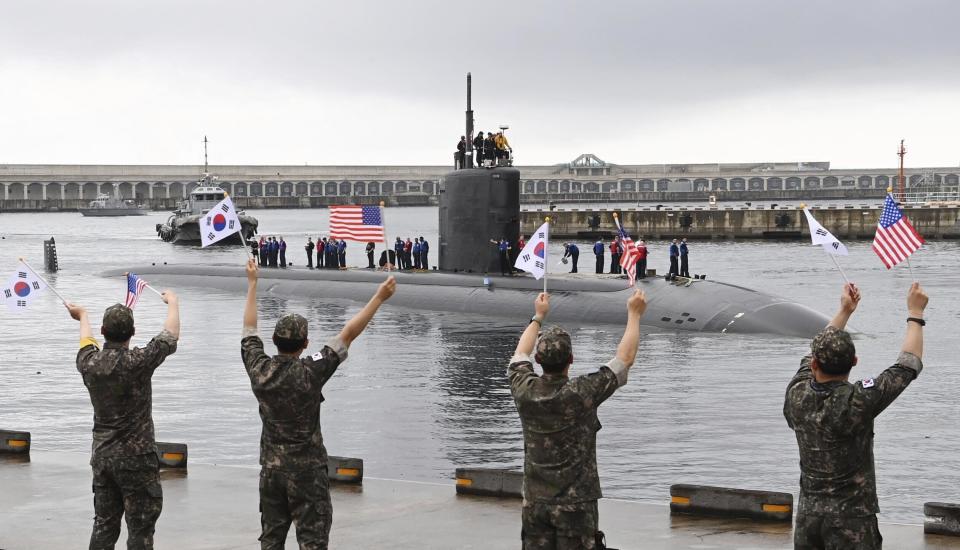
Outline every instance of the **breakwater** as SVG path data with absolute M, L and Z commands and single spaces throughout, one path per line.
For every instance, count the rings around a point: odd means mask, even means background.
M 682 237 L 700 239 L 798 239 L 810 237 L 803 211 L 795 207 L 765 208 L 731 207 L 719 206 L 699 208 L 666 208 L 646 207 L 616 211 L 607 209 L 584 209 L 528 210 L 521 212 L 521 232 L 528 235 L 542 223 L 545 216 L 551 217 L 551 236 L 559 238 L 595 238 L 599 234 L 613 234 L 615 230 L 613 213 L 617 212 L 625 229 L 633 235 L 649 239 L 677 238 Z M 882 210 L 879 206 L 873 207 L 844 206 L 810 210 L 819 221 L 840 239 L 872 239 Z M 960 206 L 914 206 L 906 205 L 905 214 L 917 230 L 927 239 L 960 239 Z M 595 232 L 590 226 L 595 216 L 599 217 L 599 227 Z

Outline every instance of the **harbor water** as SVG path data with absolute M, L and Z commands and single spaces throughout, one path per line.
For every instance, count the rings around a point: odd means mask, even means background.
M 797 492 L 799 473 L 796 443 L 782 416 L 783 391 L 808 347 L 808 341 L 773 336 L 644 331 L 629 383 L 601 407 L 598 457 L 604 496 L 664 503 L 672 483 L 694 483 Z M 446 482 L 458 466 L 521 467 L 523 437 L 504 371 L 527 318 L 507 319 L 395 308 L 388 304 L 350 350 L 350 357 L 326 386 L 321 422 L 329 453 L 364 458 L 366 476 Z M 913 271 L 930 295 L 923 373 L 877 421 L 875 449 L 882 521 L 920 522 L 923 501 L 960 501 L 956 390 L 960 385 L 957 328 L 960 316 L 960 244 L 933 241 L 913 257 Z M 181 296 L 182 334 L 179 348 L 153 376 L 154 415 L 158 440 L 188 443 L 193 463 L 256 465 L 260 427 L 257 406 L 240 359 L 239 341 L 244 296 L 218 289 L 173 286 Z M 49 279 L 68 299 L 87 306 L 97 327 L 104 308 L 125 298 L 125 280 L 99 276 L 102 271 L 151 264 L 243 264 L 246 255 L 237 247 L 194 248 L 161 243 L 153 230 L 168 214 L 121 218 L 86 218 L 77 213 L 0 214 L 0 270 L 11 275 L 20 255 L 40 270 L 44 239 L 56 237 L 61 269 Z M 74 362 L 79 328 L 49 291 L 22 314 L 0 309 L 0 427 L 32 431 L 34 449 L 82 451 L 89 448 L 93 409 Z M 791 299 L 832 315 L 843 281 L 828 257 L 807 242 L 716 241 L 690 243 L 691 272 Z M 887 271 L 865 242 L 849 242 L 850 256 L 839 259 L 847 275 L 861 287 L 864 298 L 850 325 L 859 332 L 856 379 L 875 376 L 896 359 L 904 331 L 906 290 L 912 278 L 906 266 Z M 268 338 L 279 314 L 298 311 L 309 319 L 313 352 L 361 306 L 338 298 L 335 285 L 299 299 L 272 296 L 266 284 L 260 291 L 260 334 Z M 326 233 L 328 210 L 253 210 L 263 235 L 284 236 L 291 269 L 305 269 L 305 239 Z M 613 355 L 622 326 L 568 326 L 574 339 L 574 375 L 596 369 Z M 431 245 L 431 265 L 437 259 L 437 208 L 413 207 L 387 210 L 388 238 L 424 236 Z M 148 291 L 137 307 L 137 345 L 160 330 L 166 307 Z M 667 242 L 652 242 L 649 266 L 664 272 L 667 266 Z M 593 273 L 592 243 L 580 243 L 580 272 Z M 362 243 L 348 243 L 348 265 L 366 266 Z M 552 242 L 548 264 L 555 273 L 570 268 L 558 263 L 563 247 Z

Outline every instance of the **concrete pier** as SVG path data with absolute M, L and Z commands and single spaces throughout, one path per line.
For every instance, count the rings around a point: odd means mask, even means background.
M 362 486 L 335 485 L 333 489 L 334 513 L 331 548 L 395 549 L 475 549 L 492 550 L 520 548 L 520 500 L 456 495 L 453 478 L 434 484 L 365 478 Z M 85 547 L 92 526 L 93 500 L 87 454 L 34 451 L 30 461 L 0 461 L 0 549 L 47 550 Z M 157 550 L 188 548 L 194 550 L 258 548 L 259 523 L 258 504 L 258 467 L 233 467 L 192 464 L 188 474 L 166 470 L 163 475 L 164 503 L 155 541 Z M 783 523 L 763 523 L 738 520 L 669 517 L 668 494 L 661 505 L 606 499 L 600 503 L 601 526 L 610 547 L 622 550 L 731 549 L 792 549 L 791 526 Z M 922 525 L 881 525 L 885 547 L 906 550 L 960 549 L 960 538 L 924 534 Z M 295 536 L 291 530 L 287 548 L 296 548 Z M 123 547 L 124 532 L 117 547 Z
M 575 238 L 589 231 L 589 221 L 596 214 L 600 220 L 600 231 L 615 232 L 613 213 L 617 212 L 624 227 L 632 236 L 650 239 L 688 238 L 699 239 L 794 239 L 809 238 L 809 230 L 803 211 L 795 207 L 765 208 L 731 207 L 722 205 L 717 207 L 691 208 L 663 208 L 647 207 L 624 210 L 584 209 L 529 210 L 521 212 L 521 232 L 528 235 L 542 224 L 545 216 L 551 217 L 551 238 Z M 810 209 L 818 221 L 840 239 L 873 239 L 882 209 L 878 207 L 848 207 Z M 908 206 L 904 208 L 905 215 L 925 239 L 960 239 L 960 206 Z

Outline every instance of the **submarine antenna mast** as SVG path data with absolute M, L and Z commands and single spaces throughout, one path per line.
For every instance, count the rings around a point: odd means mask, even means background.
M 904 141 L 905 140 L 901 139 L 900 146 L 898 151 L 898 155 L 900 158 L 899 175 L 898 180 L 899 186 L 899 199 L 902 203 L 905 199 L 904 165 L 904 159 L 906 151 L 904 147 Z
M 467 99 L 466 122 L 466 132 L 465 136 L 466 140 L 465 164 L 472 168 L 474 165 L 473 160 L 473 126 L 474 122 L 472 106 L 472 78 L 471 73 L 467 73 Z

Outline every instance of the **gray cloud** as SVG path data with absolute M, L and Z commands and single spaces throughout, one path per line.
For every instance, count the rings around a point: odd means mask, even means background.
M 0 75 L 66 72 L 82 84 L 90 74 L 154 83 L 160 94 L 183 94 L 184 85 L 211 103 L 238 101 L 247 93 L 313 97 L 372 96 L 401 105 L 413 101 L 417 117 L 405 125 L 422 142 L 449 122 L 459 132 L 464 72 L 474 72 L 477 117 L 499 117 L 524 124 L 531 144 L 564 133 L 626 141 L 633 132 L 671 119 L 687 125 L 687 131 L 705 131 L 695 121 L 722 107 L 758 97 L 821 96 L 897 88 L 909 91 L 952 90 L 960 80 L 960 48 L 953 39 L 960 3 L 949 1 L 830 1 L 780 2 L 768 0 L 560 1 L 497 1 L 453 4 L 439 1 L 373 2 L 160 1 L 147 3 L 61 0 L 6 5 L 0 26 Z M 369 133 L 379 131 L 376 112 L 356 112 L 355 121 Z M 448 157 L 448 138 L 431 146 L 430 155 Z M 410 162 L 424 162 L 423 150 L 410 152 Z M 74 98 L 81 108 L 86 97 Z

